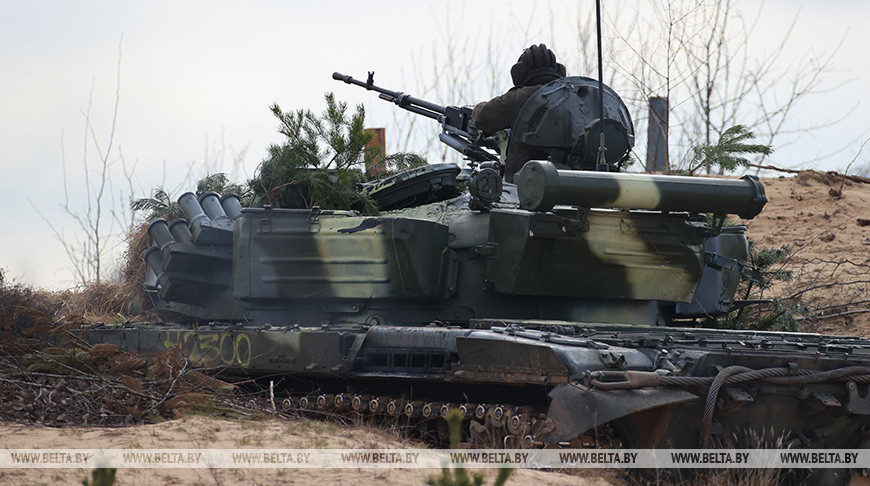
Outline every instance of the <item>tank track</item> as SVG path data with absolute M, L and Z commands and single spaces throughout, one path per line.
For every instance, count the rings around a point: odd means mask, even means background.
M 382 395 L 343 393 L 312 393 L 285 397 L 281 402 L 281 409 L 286 413 L 293 413 L 312 418 L 339 417 L 379 424 L 394 425 L 414 431 L 421 438 L 441 444 L 447 443 L 445 416 L 452 410 L 457 410 L 463 415 L 463 431 L 469 445 L 486 447 L 523 448 L 521 449 L 562 447 L 579 448 L 619 448 L 623 445 L 610 426 L 604 427 L 595 434 L 584 434 L 566 442 L 550 443 L 542 441 L 540 433 L 545 425 L 547 417 L 545 410 L 539 407 L 494 403 L 463 403 L 406 399 Z

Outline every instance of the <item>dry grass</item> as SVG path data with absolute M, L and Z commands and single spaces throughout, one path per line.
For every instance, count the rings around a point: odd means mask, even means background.
M 0 421 L 55 426 L 84 425 L 115 426 L 155 422 L 188 414 L 200 414 L 229 417 L 253 414 L 244 404 L 246 398 L 239 395 L 235 386 L 193 369 L 188 361 L 172 351 L 156 357 L 151 363 L 134 354 L 107 343 L 90 346 L 76 338 L 77 332 L 67 332 L 66 326 L 72 326 L 73 322 L 65 321 L 38 336 L 26 336 L 14 328 L 0 345 L 0 403 Z M 44 314 L 35 316 L 42 320 L 30 330 L 51 325 Z
M 651 484 L 681 486 L 734 486 L 745 485 L 762 486 L 783 484 L 784 477 L 781 470 L 773 469 L 675 469 L 663 470 L 645 470 L 619 471 L 621 474 L 612 478 L 624 484 L 629 485 L 647 485 Z M 585 472 L 590 470 L 579 470 Z
M 144 292 L 145 265 L 140 254 L 151 244 L 146 225 L 140 225 L 128 236 L 128 247 L 123 264 L 114 281 L 89 284 L 58 292 L 37 289 L 6 281 L 0 271 L 0 377 L 0 401 L 6 405 L 0 409 L 0 420 L 53 425 L 88 424 L 118 425 L 147 422 L 186 413 L 213 413 L 231 417 L 240 406 L 235 387 L 191 369 L 186 359 L 171 353 L 159 357 L 150 365 L 143 359 L 109 344 L 88 345 L 77 337 L 96 322 L 117 323 L 133 320 L 155 320 L 148 312 L 151 303 Z
M 146 274 L 146 265 L 142 256 L 146 249 L 151 246 L 151 239 L 147 231 L 147 224 L 144 223 L 132 229 L 127 238 L 127 250 L 124 256 L 124 261 L 120 273 L 119 280 L 128 284 L 138 286 L 138 289 L 141 293 L 141 286 Z
M 146 274 L 146 266 L 141 254 L 152 244 L 147 231 L 147 225 L 141 224 L 133 229 L 127 238 L 127 247 L 121 267 L 115 279 L 98 283 L 94 283 L 59 292 L 58 297 L 62 305 L 57 313 L 80 315 L 93 322 L 123 322 L 129 320 L 154 320 L 155 316 L 149 314 L 152 305 L 144 290 L 143 282 Z
M 77 328 L 82 324 L 102 322 L 117 323 L 133 320 L 138 321 L 152 321 L 158 318 L 150 312 L 153 304 L 145 293 L 143 283 L 147 268 L 141 254 L 151 245 L 146 224 L 136 226 L 127 238 L 127 248 L 119 273 L 112 279 L 59 291 L 48 291 L 5 281 L 2 269 L 0 269 L 0 332 L 7 332 L 13 328 L 25 329 L 47 320 L 57 324 L 64 322 L 68 324 L 75 323 Z

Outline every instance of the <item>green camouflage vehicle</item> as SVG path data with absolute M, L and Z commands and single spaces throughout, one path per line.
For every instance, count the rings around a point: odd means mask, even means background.
M 698 178 L 614 172 L 633 146 L 634 130 L 626 107 L 613 90 L 605 89 L 604 123 L 608 149 L 603 155 L 589 146 L 602 130 L 593 109 L 599 86 L 588 78 L 565 78 L 546 85 L 528 103 L 511 135 L 552 149 L 550 160 L 528 162 L 517 176 L 517 185 L 501 183 L 497 150 L 505 135 L 485 137 L 473 130 L 469 107 L 442 107 L 336 73 L 334 78 L 381 92 L 382 97 L 443 124 L 441 139 L 472 160 L 471 175 L 452 164 L 429 165 L 364 188 L 388 210 L 378 216 L 319 209 L 242 208 L 237 195 L 187 194 L 179 199 L 187 218 L 169 222 L 157 219 L 148 227 L 155 244 L 144 256 L 151 271 L 146 283 L 165 322 L 149 326 L 94 329 L 87 336 L 93 342 L 110 342 L 151 356 L 178 347 L 197 365 L 255 377 L 286 377 L 287 409 L 349 411 L 423 424 L 434 423 L 451 408 L 462 410 L 471 441 L 487 438 L 518 448 L 552 444 L 645 447 L 755 447 L 780 441 L 782 447 L 847 449 L 870 446 L 870 340 L 802 333 L 733 331 L 693 328 L 696 321 L 720 316 L 743 304 L 733 298 L 747 262 L 745 226 L 723 226 L 726 214 L 754 218 L 767 201 L 758 179 Z

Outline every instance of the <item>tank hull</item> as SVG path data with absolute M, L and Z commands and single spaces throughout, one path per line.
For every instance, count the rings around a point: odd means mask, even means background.
M 702 446 L 753 447 L 774 444 L 815 448 L 854 448 L 868 446 L 865 431 L 870 430 L 870 403 L 866 389 L 870 376 L 870 341 L 863 339 L 800 333 L 753 332 L 542 321 L 473 320 L 468 326 L 282 327 L 207 326 L 196 329 L 160 324 L 146 328 L 92 329 L 86 337 L 92 343 L 112 343 L 150 357 L 178 349 L 193 365 L 243 377 L 279 377 L 296 384 L 285 389 L 292 407 L 300 408 L 298 399 L 304 396 L 310 405 L 326 394 L 333 399 L 321 409 L 339 409 L 333 398 L 338 395 L 388 402 L 487 407 L 480 424 L 496 407 L 523 417 L 522 434 L 501 433 L 532 444 L 563 443 L 606 426 L 618 426 L 619 439 L 625 446 L 689 448 Z M 750 379 L 739 373 L 732 376 L 712 399 L 717 408 L 709 418 L 703 415 L 713 377 L 737 365 L 745 372 L 763 370 L 760 377 Z M 376 407 L 370 415 L 387 415 Z

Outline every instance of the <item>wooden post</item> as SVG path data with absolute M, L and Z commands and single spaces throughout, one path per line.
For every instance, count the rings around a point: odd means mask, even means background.
M 367 161 L 365 171 L 368 176 L 377 176 L 386 172 L 386 167 L 384 166 L 385 152 L 385 128 L 366 128 L 365 132 L 374 134 L 373 138 L 366 146 L 366 151 L 373 150 L 375 153 L 374 157 Z
M 651 97 L 649 100 L 649 114 L 646 167 L 646 172 L 661 172 L 669 169 L 668 140 L 668 97 Z

